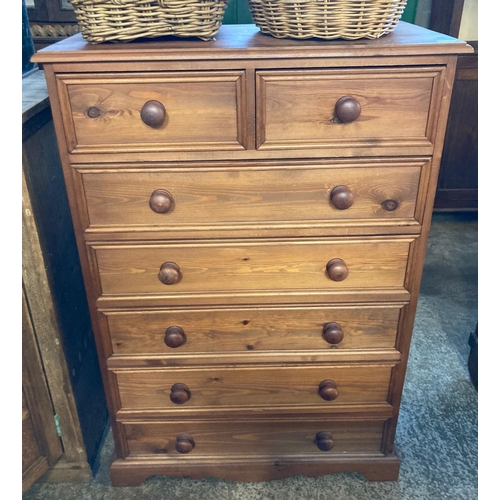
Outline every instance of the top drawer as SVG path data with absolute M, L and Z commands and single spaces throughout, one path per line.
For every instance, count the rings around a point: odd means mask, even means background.
M 58 80 L 59 93 L 63 109 L 69 109 L 63 115 L 68 151 L 75 153 L 97 153 L 178 151 L 189 150 L 205 151 L 214 150 L 244 150 L 246 130 L 243 110 L 244 86 L 243 71 L 195 73 L 194 72 L 159 74 L 115 74 L 111 76 L 59 75 Z
M 339 148 L 339 154 L 348 156 L 350 149 L 358 155 L 382 154 L 380 149 L 405 146 L 404 154 L 432 153 L 432 103 L 436 80 L 440 74 L 440 68 L 412 68 L 386 69 L 354 70 L 260 71 L 257 77 L 257 148 L 261 150 L 324 148 Z

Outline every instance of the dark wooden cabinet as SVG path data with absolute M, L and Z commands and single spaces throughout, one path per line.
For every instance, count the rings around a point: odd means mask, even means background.
M 90 479 L 108 417 L 93 335 L 67 200 L 44 76 L 39 69 L 23 78 L 22 149 L 22 276 L 23 302 L 22 330 L 23 338 L 23 491 L 44 473 L 44 480 L 58 482 L 86 481 Z
M 73 8 L 69 0 L 25 0 L 27 10 L 30 23 L 31 32 L 35 48 L 37 50 L 74 34 L 79 31 Z
M 475 49 L 474 54 L 460 56 L 458 60 L 454 88 L 451 102 L 450 115 L 445 139 L 441 169 L 435 203 L 435 209 L 443 211 L 460 210 L 478 210 L 478 60 L 477 43 L 469 42 Z
M 444 211 L 474 211 L 478 209 L 478 40 L 467 40 L 470 45 L 474 47 L 474 53 L 460 55 L 457 62 L 457 67 L 448 123 L 445 138 L 442 161 L 435 202 L 435 210 Z M 429 28 L 436 31 L 459 38 L 461 26 L 467 13 L 464 9 L 466 2 L 462 0 L 433 0 Z
M 62 444 L 58 435 L 49 389 L 47 385 L 42 363 L 38 350 L 35 330 L 31 319 L 25 294 L 23 290 L 22 303 L 22 360 L 23 364 L 22 375 L 22 489 L 23 493 L 51 467 L 63 455 Z

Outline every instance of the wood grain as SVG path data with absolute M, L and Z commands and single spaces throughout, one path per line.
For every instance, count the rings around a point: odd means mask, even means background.
M 45 376 L 44 367 L 39 351 L 36 334 L 31 318 L 26 297 L 23 290 L 22 301 L 22 390 L 23 412 L 23 473 L 28 467 L 24 465 L 32 463 L 39 455 L 44 457 L 48 466 L 53 466 L 63 453 L 61 441 L 57 434 L 54 418 L 55 413 L 52 402 L 47 380 Z M 26 444 L 24 439 L 26 434 Z
M 411 139 L 423 143 L 427 142 L 427 123 L 434 78 L 438 75 L 436 68 L 403 71 L 399 69 L 367 70 L 358 71 L 352 70 L 311 70 L 299 72 L 289 71 L 262 71 L 257 74 L 257 148 L 305 148 L 315 145 L 319 147 L 347 141 L 366 142 L 372 146 L 391 140 Z M 361 104 L 361 115 L 354 122 L 346 124 L 339 121 L 334 111 L 337 101 L 346 96 L 354 97 Z
M 184 419 L 180 421 L 151 423 L 132 422 L 123 424 L 126 432 L 131 457 L 154 455 L 160 460 L 182 460 L 187 464 L 191 460 L 198 458 L 219 457 L 267 457 L 276 460 L 299 455 L 319 455 L 324 453 L 319 450 L 315 442 L 315 435 L 321 431 L 330 431 L 334 440 L 334 448 L 327 454 L 332 455 L 349 452 L 379 452 L 384 421 L 333 421 L 323 417 L 315 420 L 306 419 L 296 420 L 283 415 L 281 419 L 243 419 L 237 422 L 224 420 L 203 422 Z M 179 454 L 175 449 L 176 436 L 187 432 L 193 437 L 195 444 L 193 451 L 185 455 Z
M 318 58 L 320 55 L 326 59 L 340 57 L 342 65 L 358 58 L 367 58 L 370 65 L 374 57 L 395 56 L 404 54 L 412 57 L 465 53 L 473 51 L 465 42 L 443 34 L 423 29 L 416 25 L 401 21 L 391 35 L 374 40 L 360 40 L 347 42 L 316 40 L 304 40 L 298 44 L 296 40 L 278 39 L 261 34 L 255 25 L 223 25 L 215 40 L 209 42 L 190 40 L 148 41 L 148 44 L 138 42 L 108 46 L 88 44 L 80 35 L 75 35 L 37 53 L 33 58 L 34 62 L 58 64 L 66 62 L 82 64 L 96 61 L 107 62 L 110 58 L 116 63 L 132 61 L 146 63 L 154 61 L 198 61 L 208 60 L 213 67 L 220 60 L 271 59 L 278 60 L 283 59 Z
M 126 294 L 151 294 L 240 290 L 330 290 L 358 288 L 377 288 L 402 287 L 404 283 L 410 240 L 406 238 L 396 239 L 370 239 L 365 240 L 333 239 L 326 242 L 321 240 L 236 242 L 232 241 L 193 243 L 166 243 L 131 245 L 93 245 L 98 267 L 103 295 Z M 161 283 L 158 278 L 159 268 L 166 261 L 176 262 L 182 272 L 182 281 L 170 286 Z M 332 258 L 343 258 L 349 269 L 349 278 L 340 282 L 334 282 L 326 275 L 326 265 Z
M 274 460 L 264 457 L 247 458 L 236 460 L 232 457 L 226 460 L 222 457 L 206 460 L 190 458 L 188 468 L 184 462 L 176 460 L 159 460 L 143 457 L 139 457 L 135 459 L 117 460 L 112 463 L 110 473 L 112 484 L 116 486 L 137 486 L 143 483 L 148 477 L 162 475 L 194 479 L 200 479 L 208 477 L 215 477 L 235 481 L 259 482 L 277 480 L 295 476 L 317 477 L 335 473 L 355 472 L 360 473 L 369 481 L 397 481 L 400 467 L 400 460 L 396 454 L 384 455 L 369 453 L 345 453 L 337 455 L 323 455 L 319 457 L 309 455 L 299 458 L 288 458 L 280 460 Z
M 219 168 L 210 170 L 201 165 L 189 170 L 148 169 L 81 172 L 90 226 L 108 230 L 130 226 L 139 229 L 143 226 L 151 226 L 168 231 L 173 227 L 246 224 L 307 222 L 311 223 L 340 221 L 353 223 L 359 220 L 388 221 L 396 219 L 415 221 L 415 210 L 422 167 L 397 165 L 389 167 L 365 165 L 355 168 L 323 167 L 319 168 L 286 166 L 270 169 L 237 169 L 232 165 L 226 169 Z M 340 185 L 347 185 L 354 197 L 353 205 L 348 210 L 337 210 L 330 201 L 331 190 Z M 165 213 L 157 213 L 150 208 L 149 203 L 152 193 L 160 189 L 168 190 L 173 199 L 173 206 Z M 398 206 L 395 211 L 386 211 L 381 204 L 388 199 L 397 200 Z
M 237 106 L 244 106 L 245 97 L 242 92 L 241 72 L 225 73 L 209 73 L 141 75 L 114 75 L 103 78 L 62 76 L 59 81 L 60 98 L 71 109 L 71 116 L 66 116 L 65 123 L 68 142 L 78 148 L 104 146 L 109 152 L 120 151 L 143 150 L 152 146 L 158 150 L 191 148 L 208 150 L 217 148 L 228 149 L 245 149 L 239 140 L 244 140 L 246 125 L 240 122 L 241 111 Z M 150 100 L 160 101 L 166 111 L 166 119 L 162 126 L 156 128 L 146 125 L 141 118 L 141 109 Z
M 392 366 L 377 365 L 337 366 L 310 366 L 305 365 L 292 367 L 243 367 L 233 368 L 221 367 L 188 369 L 184 368 L 137 370 L 117 369 L 115 373 L 120 394 L 122 409 L 162 409 L 174 411 L 201 408 L 208 408 L 214 411 L 219 411 L 226 407 L 249 407 L 288 408 L 314 405 L 319 407 L 355 404 L 382 403 L 387 401 L 388 389 Z M 177 405 L 170 400 L 171 387 L 178 382 L 188 385 L 191 394 L 190 400 L 181 405 Z M 324 401 L 318 393 L 320 383 L 326 379 L 332 379 L 337 383 L 339 395 L 335 401 Z
M 51 403 L 59 418 L 60 425 L 64 438 L 64 454 L 67 462 L 87 463 L 87 457 L 69 374 L 56 315 L 54 302 L 42 250 L 25 175 L 23 170 L 22 181 L 22 238 L 23 252 L 22 269 L 23 297 L 26 301 L 25 307 L 29 314 L 29 321 L 24 324 L 30 323 L 32 328 L 36 333 L 36 340 L 32 340 L 33 344 L 38 346 L 39 351 L 38 355 L 43 361 L 43 366 L 40 360 L 39 374 L 43 373 L 50 392 Z M 40 375 L 36 375 L 34 379 L 41 389 Z
M 361 472 L 371 480 L 397 480 L 399 460 L 394 451 L 394 439 L 424 259 L 457 55 L 473 51 L 466 43 L 402 22 L 390 36 L 371 41 L 299 42 L 262 36 L 253 26 L 224 27 L 214 42 L 160 41 L 91 47 L 77 36 L 39 54 L 35 59 L 47 64 L 59 142 L 111 410 L 117 458 L 110 469 L 113 485 L 133 485 L 155 474 L 254 481 L 337 472 Z M 186 120 L 169 139 L 161 127 L 145 134 L 132 126 L 141 108 L 139 101 L 184 95 L 189 88 L 199 106 L 182 103 L 175 118 Z M 90 128 L 81 108 L 72 124 L 78 89 L 107 89 L 111 81 L 116 108 L 131 112 L 112 116 L 110 129 Z M 338 99 L 350 94 L 360 103 L 361 115 L 350 123 L 338 123 L 334 111 Z M 352 185 L 353 205 L 337 214 L 329 202 L 328 191 L 339 185 Z M 172 194 L 173 209 L 164 214 L 148 213 L 149 190 L 165 189 Z M 346 327 L 340 344 L 322 344 L 321 323 L 339 320 Z M 170 325 L 182 328 L 187 340 L 166 354 L 163 336 Z M 180 281 L 166 286 L 158 280 L 159 268 L 167 261 L 178 265 Z M 335 452 L 321 452 L 310 443 L 317 432 L 330 432 Z M 342 281 L 331 281 L 326 272 L 327 262 L 340 258 L 346 266 Z M 323 380 L 333 380 L 340 395 L 328 402 L 317 394 Z M 173 384 L 185 384 L 173 399 L 170 395 Z M 189 78 L 213 80 L 198 87 Z M 374 209 L 375 204 L 385 205 L 387 214 Z M 329 176 L 343 173 L 342 183 Z M 283 450 L 275 459 L 272 449 Z
M 306 350 L 342 350 L 372 348 L 394 348 L 401 304 L 386 304 L 373 306 L 364 305 L 346 306 L 264 307 L 163 310 L 104 310 L 100 312 L 107 324 L 114 355 L 156 355 L 160 354 L 176 356 L 192 353 L 248 352 Z M 174 350 L 164 343 L 166 329 L 171 326 L 181 326 L 186 336 L 187 342 Z M 339 344 L 331 345 L 323 337 L 323 325 L 334 321 L 340 324 L 344 333 L 344 339 Z

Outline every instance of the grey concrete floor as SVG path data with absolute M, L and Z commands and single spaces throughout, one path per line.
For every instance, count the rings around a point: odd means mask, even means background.
M 357 474 L 339 474 L 316 478 L 296 477 L 264 483 L 243 483 L 214 479 L 194 480 L 164 477 L 149 478 L 141 487 L 115 488 L 110 485 L 108 468 L 113 448 L 111 435 L 106 436 L 100 456 L 100 466 L 92 482 L 85 484 L 36 484 L 23 496 L 23 500 L 189 500 L 378 500 L 472 500 L 478 498 L 478 395 L 470 380 L 467 364 L 470 349 L 467 339 L 476 326 L 478 314 L 478 214 L 454 214 L 436 213 L 433 217 L 401 409 L 396 439 L 396 443 L 402 463 L 398 482 L 372 483 Z

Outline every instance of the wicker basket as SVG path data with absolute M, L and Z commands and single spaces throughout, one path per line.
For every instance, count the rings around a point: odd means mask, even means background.
M 378 38 L 392 31 L 398 23 L 405 8 L 407 0 L 248 0 L 254 22 L 262 32 L 278 38 L 292 38 L 301 39 L 317 37 L 323 39 L 332 39 L 341 38 L 345 39 Z
M 206 40 L 212 40 L 219 29 L 229 0 L 69 0 L 73 6 L 82 36 L 90 43 L 129 41 L 139 38 L 151 38 L 163 36 L 196 37 Z

